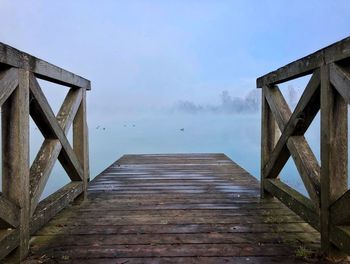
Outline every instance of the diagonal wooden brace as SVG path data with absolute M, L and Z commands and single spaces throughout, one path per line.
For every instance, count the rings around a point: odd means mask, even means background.
M 349 105 L 350 102 L 350 88 L 349 90 L 350 84 L 350 75 L 346 70 L 334 63 L 329 65 L 330 76 L 330 80 L 331 84 L 335 87 L 338 92 L 345 100 Z
M 74 181 L 81 181 L 83 172 L 82 167 L 67 139 L 65 135 L 69 129 L 80 104 L 82 97 L 81 89 L 71 89 L 66 97 L 64 102 L 56 118 L 43 93 L 38 83 L 33 75 L 30 77 L 30 88 L 32 97 L 30 114 L 37 125 L 46 138 L 32 165 L 30 172 L 31 176 L 30 182 L 31 198 L 31 213 L 33 214 L 55 162 L 58 158 L 69 176 Z
M 1 86 L 0 95 L 0 107 L 5 102 L 19 84 L 18 77 L 18 69 L 14 68 L 10 68 L 0 73 L 0 88 Z
M 280 150 L 286 151 L 285 144 L 289 151 L 292 156 L 301 177 L 310 197 L 318 209 L 320 202 L 320 167 L 317 160 L 303 135 L 293 136 L 293 135 L 298 123 L 298 111 L 293 116 L 285 100 L 278 87 L 274 85 L 274 87 L 266 89 L 266 98 L 268 102 L 281 131 L 282 131 L 281 139 L 286 143 L 284 144 L 277 144 Z M 312 112 L 311 119 L 306 122 L 310 124 L 316 112 L 315 108 Z M 287 161 L 285 153 L 282 161 Z M 306 130 L 307 126 L 304 126 L 303 130 Z M 295 110 L 300 111 L 300 107 Z M 299 105 L 303 104 L 302 101 Z M 273 156 L 277 155 L 276 152 Z M 304 102 L 306 96 L 303 99 Z M 281 168 L 282 166 L 277 166 Z
M 304 135 L 320 108 L 320 79 L 319 70 L 315 71 L 301 97 L 295 109 L 283 131 L 283 132 L 271 154 L 270 158 L 263 168 L 263 173 L 265 178 L 276 178 L 286 163 L 290 156 L 290 153 L 287 146 L 287 142 L 289 138 L 293 135 Z

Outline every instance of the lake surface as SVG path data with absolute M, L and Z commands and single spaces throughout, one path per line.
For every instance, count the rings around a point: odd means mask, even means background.
M 260 113 L 242 114 L 226 114 L 202 113 L 192 114 L 167 111 L 148 113 L 119 114 L 107 119 L 94 117 L 89 121 L 90 174 L 92 179 L 112 163 L 125 154 L 148 154 L 171 153 L 223 153 L 249 172 L 258 179 L 260 178 L 260 146 L 261 120 Z M 69 178 L 60 164 L 56 162 L 42 196 L 44 198 L 69 182 Z M 286 183 L 306 195 L 305 189 L 292 159 L 290 159 L 281 173 L 281 179 Z M 319 114 L 307 132 L 306 137 L 318 160 L 320 160 L 320 142 Z M 30 133 L 31 139 L 30 150 L 31 162 L 33 161 L 44 139 L 32 121 L 31 123 Z M 72 132 L 67 135 L 69 140 L 72 143 Z M 98 123 L 93 120 L 109 120 Z
M 224 153 L 259 180 L 260 174 L 260 113 L 248 114 L 212 114 L 208 113 L 186 114 L 163 112 L 165 113 L 117 115 L 107 121 L 99 123 L 89 122 L 90 166 L 91 178 L 93 178 L 109 165 L 125 154 L 160 153 Z M 57 162 L 43 195 L 45 197 L 70 181 L 61 166 Z M 289 160 L 281 174 L 282 180 L 306 195 L 306 193 L 293 161 Z M 319 117 L 316 117 L 316 123 L 309 128 L 306 136 L 319 160 Z M 40 132 L 32 127 L 32 137 L 36 142 L 32 143 L 31 153 L 33 158 L 40 145 Z

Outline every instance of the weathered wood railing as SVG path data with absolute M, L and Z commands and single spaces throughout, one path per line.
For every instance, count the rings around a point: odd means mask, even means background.
M 86 91 L 90 89 L 90 81 L 4 44 L 0 43 L 0 104 L 2 112 L 2 192 L 0 196 L 0 259 L 12 252 L 12 257 L 18 261 L 27 255 L 30 235 L 36 231 L 69 203 L 79 196 L 86 193 L 87 182 L 89 178 L 88 141 L 86 117 Z M 37 78 L 69 87 L 70 89 L 57 115 L 55 116 L 38 83 Z M 50 174 L 57 159 L 59 160 L 72 182 L 40 202 L 39 201 Z M 45 139 L 31 167 L 29 157 L 29 121 L 30 115 L 35 122 Z M 73 148 L 65 136 L 73 123 Z
M 262 195 L 274 195 L 321 233 L 321 243 L 322 251 L 327 255 L 333 255 L 342 252 L 350 255 L 350 191 L 348 187 L 348 107 L 350 101 L 350 37 L 343 40 L 287 65 L 257 79 L 257 87 L 262 89 L 262 131 L 261 154 L 261 181 Z M 277 84 L 303 76 L 311 74 L 312 75 L 293 113 L 291 111 L 280 91 Z M 304 196 L 284 183 L 279 178 L 279 174 L 291 155 L 294 161 L 310 198 Z M 306 140 L 304 134 L 320 109 L 321 120 L 321 165 L 317 160 Z

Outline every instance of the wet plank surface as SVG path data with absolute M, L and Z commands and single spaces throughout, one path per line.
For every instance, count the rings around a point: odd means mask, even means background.
M 89 183 L 89 201 L 73 205 L 60 213 L 31 239 L 30 258 L 24 263 L 186 263 L 302 263 L 315 261 L 311 256 L 319 249 L 319 234 L 286 207 L 276 200 L 259 200 L 259 184 L 257 180 L 223 154 L 173 154 L 171 155 L 125 155 Z

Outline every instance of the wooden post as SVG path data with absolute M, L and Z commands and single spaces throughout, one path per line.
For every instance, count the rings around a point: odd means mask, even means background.
M 347 191 L 348 183 L 348 169 L 347 165 L 348 159 L 348 148 L 347 129 L 348 131 L 347 116 L 348 108 L 347 103 L 337 91 L 332 86 L 330 82 L 330 76 L 329 65 L 325 65 L 321 67 L 321 209 L 320 213 L 321 235 L 321 246 L 323 253 L 330 257 L 337 257 L 341 256 L 339 252 L 330 241 L 330 227 L 331 223 L 330 206 L 336 200 Z
M 29 213 L 30 207 L 29 200 L 29 71 L 21 69 L 18 72 L 19 85 L 3 105 L 2 108 L 2 191 L 6 197 L 20 208 L 19 225 L 19 246 L 12 256 L 15 262 L 19 262 L 27 255 L 29 247 Z
M 83 172 L 84 194 L 84 199 L 88 198 L 87 197 L 87 186 L 89 179 L 89 161 L 88 138 L 88 131 L 86 113 L 86 88 L 80 88 L 83 92 L 82 99 L 77 113 L 74 119 L 73 124 L 73 148 L 83 168 Z
M 270 155 L 274 148 L 277 141 L 278 133 L 278 128 L 268 103 L 265 97 L 266 89 L 271 89 L 265 85 L 262 90 L 262 108 L 261 131 L 261 173 L 260 171 L 261 177 L 261 198 L 266 198 L 271 197 L 266 191 L 264 187 L 264 179 L 265 181 L 263 170 L 270 157 Z

